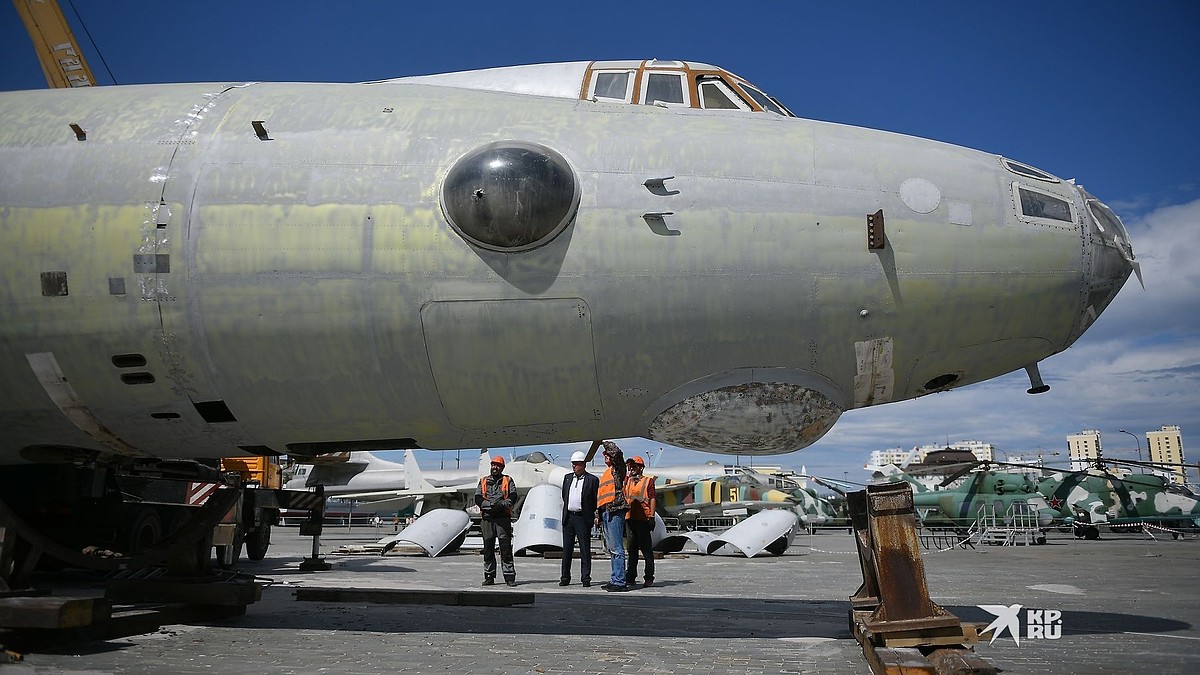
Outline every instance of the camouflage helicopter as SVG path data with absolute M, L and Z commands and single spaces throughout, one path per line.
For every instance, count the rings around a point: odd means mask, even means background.
M 962 464 L 951 470 L 936 488 L 932 489 L 912 475 L 893 466 L 885 472 L 885 481 L 904 481 L 913 485 L 913 503 L 924 526 L 949 526 L 965 528 L 975 524 L 983 511 L 992 511 L 997 519 L 1008 520 L 1023 517 L 1043 530 L 1043 535 L 1034 540 L 1038 543 L 1045 543 L 1044 530 L 1062 520 L 1062 513 L 1052 507 L 1035 482 L 1023 473 L 999 471 L 991 469 L 1003 463 L 979 461 Z
M 749 515 L 765 509 L 788 508 L 798 514 L 801 523 L 808 527 L 834 523 L 838 518 L 834 507 L 811 488 L 801 485 L 798 478 L 808 478 L 797 474 L 767 474 L 749 468 L 741 467 L 732 473 L 707 479 L 687 481 L 676 481 L 658 478 L 655 485 L 660 513 L 666 516 L 677 518 L 684 528 L 694 528 L 700 518 Z
M 1046 476 L 1038 484 L 1038 491 L 1045 496 L 1050 506 L 1063 512 L 1063 523 L 1073 527 L 1075 536 L 1086 539 L 1099 539 L 1099 526 L 1134 529 L 1149 524 L 1171 529 L 1172 538 L 1179 538 L 1181 529 L 1200 528 L 1200 498 L 1182 485 L 1173 484 L 1165 476 L 1148 473 L 1132 473 L 1121 477 L 1109 469 L 1110 464 L 1131 466 L 1158 470 L 1181 465 L 1098 459 L 1085 471 L 1057 471 Z

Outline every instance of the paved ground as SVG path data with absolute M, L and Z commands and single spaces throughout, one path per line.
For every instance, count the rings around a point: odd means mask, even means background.
M 559 561 L 530 557 L 517 559 L 519 590 L 537 594 L 534 605 L 501 608 L 301 602 L 294 598 L 297 587 L 390 588 L 432 590 L 474 590 L 482 578 L 482 562 L 475 551 L 434 559 L 418 555 L 333 555 L 337 546 L 373 542 L 375 530 L 334 528 L 321 541 L 332 571 L 309 574 L 298 572 L 298 561 L 311 552 L 311 541 L 286 528 L 277 530 L 267 559 L 241 568 L 273 582 L 243 617 L 206 625 L 171 625 L 156 633 L 29 655 L 23 664 L 0 666 L 2 675 L 33 673 L 392 673 L 396 672 L 505 673 L 605 672 L 634 673 L 867 673 L 865 661 L 847 629 L 847 598 L 862 582 L 851 537 L 843 531 L 800 537 L 784 556 L 751 559 L 692 555 L 668 557 L 658 562 L 658 587 L 619 594 L 578 586 L 558 587 Z M 928 584 L 934 600 L 965 620 L 989 623 L 994 617 L 976 605 L 1023 605 L 1019 647 L 1008 635 L 977 645 L 977 653 L 1007 673 L 1200 673 L 1200 540 L 1149 540 L 1125 534 L 1090 543 L 1055 534 L 1046 546 L 932 552 L 924 555 Z M 1025 609 L 1061 610 L 1061 637 L 1057 640 L 1025 638 Z M 593 572 L 598 585 L 609 563 L 601 559 Z

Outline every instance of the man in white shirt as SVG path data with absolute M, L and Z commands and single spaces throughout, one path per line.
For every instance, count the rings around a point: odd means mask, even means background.
M 565 476 L 562 491 L 564 508 L 562 516 L 563 532 L 563 551 L 560 586 L 570 585 L 572 560 L 577 539 L 581 563 L 581 579 L 583 587 L 591 587 L 591 534 L 596 508 L 599 479 L 586 471 L 586 453 L 580 451 L 574 453 L 571 458 L 573 472 Z

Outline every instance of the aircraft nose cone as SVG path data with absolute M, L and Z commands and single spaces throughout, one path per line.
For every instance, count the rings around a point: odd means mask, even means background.
M 1128 233 L 1120 219 L 1105 205 L 1081 187 L 1078 187 L 1086 207 L 1083 216 L 1085 247 L 1085 273 L 1084 277 L 1086 297 L 1076 338 L 1084 332 L 1110 304 L 1131 274 L 1136 273 L 1141 280 L 1140 267 L 1135 259 Z

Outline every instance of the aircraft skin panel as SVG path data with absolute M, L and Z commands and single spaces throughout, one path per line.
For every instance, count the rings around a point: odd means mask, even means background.
M 169 230 L 169 208 L 160 205 L 168 171 L 179 142 L 185 139 L 188 118 L 213 85 L 131 89 L 121 94 L 100 88 L 96 97 L 60 97 L 57 92 L 32 92 L 22 105 L 7 105 L 0 133 L 0 157 L 4 157 L 0 190 L 5 208 L 0 229 L 3 249 L 23 254 L 5 265 L 4 282 L 0 287 L 0 306 L 10 307 L 22 321 L 6 321 L 0 331 L 5 348 L 0 363 L 7 385 L 0 393 L 0 410 L 16 411 L 4 426 L 23 428 L 29 415 L 50 417 L 33 424 L 34 436 L 23 445 L 65 446 L 110 451 L 113 444 L 90 432 L 82 439 L 68 419 L 47 409 L 50 401 L 40 387 L 29 387 L 30 368 L 23 355 L 35 352 L 53 353 L 88 414 L 102 420 L 107 432 L 132 447 L 171 447 L 183 456 L 208 452 L 215 440 L 227 448 L 241 442 L 222 433 L 207 435 L 184 390 L 171 385 L 173 336 L 163 333 L 160 302 L 174 303 L 182 301 L 161 283 L 173 257 L 177 276 L 186 269 L 178 246 L 183 240 Z M 65 275 L 65 295 L 48 296 L 29 280 L 54 270 Z M 177 414 L 181 417 L 146 427 L 151 413 Z M 117 364 L 112 357 L 133 354 L 143 359 L 143 365 Z M 87 140 L 80 140 L 69 124 L 77 124 Z M 34 110 L 39 123 L 25 125 Z M 106 123 L 111 114 L 120 124 Z
M 0 248 L 22 253 L 1 271 L 0 374 L 0 424 L 20 431 L 0 440 L 0 462 L 19 462 L 21 448 L 46 444 L 106 451 L 67 422 L 38 385 L 24 354 L 52 351 L 85 407 L 128 445 L 168 456 L 222 456 L 253 446 L 286 453 L 290 445 L 404 439 L 428 448 L 526 444 L 641 435 L 704 449 L 723 434 L 742 455 L 795 451 L 819 438 L 845 409 L 909 398 L 950 373 L 956 386 L 1001 375 L 1067 347 L 1087 323 L 1084 290 L 1104 261 L 1093 263 L 1079 223 L 1028 222 L 1015 213 L 1010 174 L 993 155 L 896 134 L 766 114 L 627 106 L 396 82 L 365 85 L 288 84 L 151 86 L 0 94 Z M 511 254 L 472 246 L 449 225 L 441 205 L 442 181 L 458 159 L 488 143 L 507 139 L 539 144 L 563 155 L 579 185 L 579 209 L 558 237 L 529 251 Z M 504 335 L 491 364 L 478 326 L 455 333 L 453 318 L 424 326 L 424 313 L 458 302 L 521 308 L 523 320 L 560 330 L 542 365 L 528 325 Z M 856 396 L 857 343 L 891 341 L 890 372 L 873 372 L 872 381 L 893 383 L 871 396 Z M 142 353 L 154 382 L 123 384 L 111 356 Z M 885 248 L 867 249 L 867 215 L 882 208 L 887 222 Z M 37 279 L 66 270 L 71 290 L 66 297 L 43 297 Z M 491 369 L 476 390 L 455 364 L 473 362 Z M 557 311 L 565 298 L 587 309 L 589 329 Z M 1073 185 L 1039 187 L 1084 209 Z M 1115 293 L 1123 278 L 1097 280 L 1093 294 Z M 712 403 L 721 408 L 708 427 L 693 424 Z M 126 294 L 109 295 L 109 280 L 125 277 Z M 89 127 L 87 141 L 76 140 L 70 122 Z M 770 393 L 776 415 L 755 408 Z

